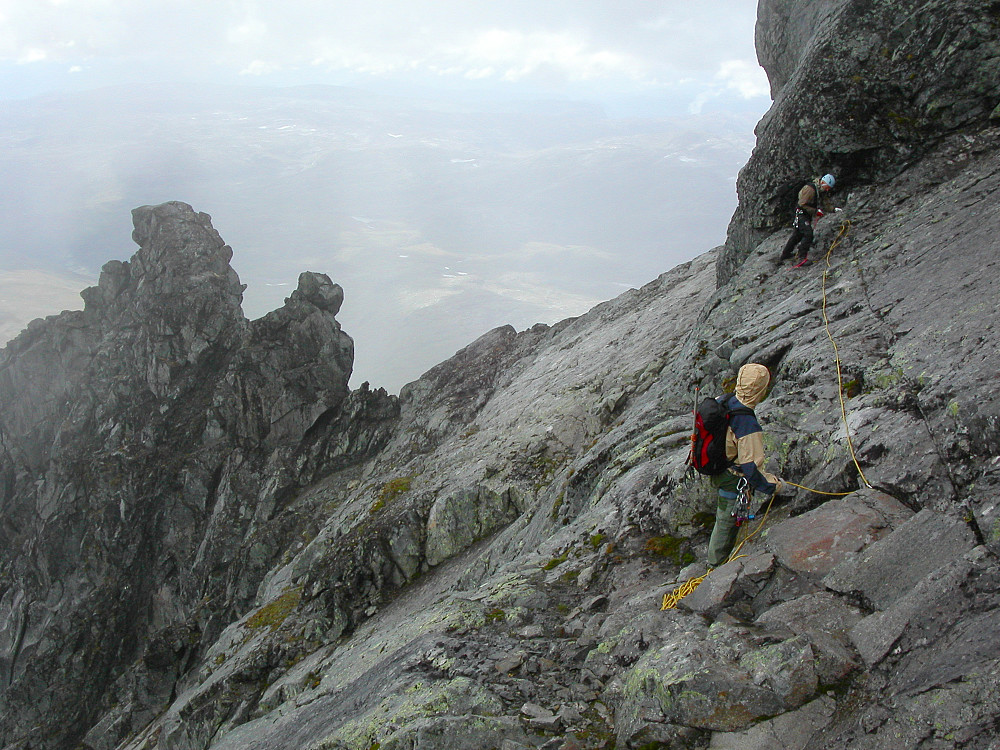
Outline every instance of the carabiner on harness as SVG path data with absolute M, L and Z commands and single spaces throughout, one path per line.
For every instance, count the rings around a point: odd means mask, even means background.
M 743 522 L 755 519 L 755 514 L 750 512 L 749 508 L 751 491 L 746 477 L 741 477 L 737 486 L 737 497 L 734 503 L 733 508 L 732 515 L 735 519 L 735 523 L 736 527 L 741 526 Z

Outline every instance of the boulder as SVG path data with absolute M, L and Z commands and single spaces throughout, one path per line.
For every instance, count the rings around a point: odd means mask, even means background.
M 781 696 L 768 686 L 758 685 L 740 665 L 715 656 L 707 645 L 690 639 L 676 638 L 645 654 L 634 667 L 621 677 L 615 723 L 619 737 L 633 737 L 646 720 L 714 731 L 733 731 L 746 728 L 763 717 L 781 713 L 788 708 Z M 790 679 L 787 684 L 799 686 L 798 679 Z
M 832 684 L 840 681 L 858 666 L 857 659 L 850 647 L 852 629 L 863 619 L 863 613 L 842 599 L 826 592 L 805 595 L 777 605 L 766 611 L 757 618 L 756 623 L 770 628 L 783 627 L 795 635 L 805 637 L 811 645 L 815 655 L 817 675 L 823 684 Z
M 768 687 L 780 698 L 786 708 L 795 708 L 812 699 L 817 691 L 818 681 L 815 656 L 809 640 L 801 635 L 783 642 L 757 649 L 746 654 L 740 659 L 740 666 L 747 671 L 754 683 Z
M 784 521 L 767 530 L 765 534 L 765 545 L 784 567 L 798 573 L 823 576 L 851 555 L 865 548 L 911 512 L 890 496 L 875 491 L 861 490 L 842 499 L 832 500 L 807 513 Z
M 771 750 L 776 747 L 785 750 L 805 750 L 813 746 L 815 739 L 832 720 L 835 708 L 835 701 L 828 697 L 821 697 L 796 710 L 759 723 L 746 730 L 735 732 L 719 732 L 713 733 L 708 750 Z
M 874 613 L 854 625 L 850 631 L 850 638 L 855 648 L 869 666 L 876 664 L 884 658 L 914 619 L 923 612 L 930 600 L 939 604 L 961 596 L 961 585 L 974 566 L 963 558 L 950 562 L 933 571 L 884 610 Z
M 716 615 L 725 607 L 753 597 L 759 592 L 773 571 L 775 559 L 770 553 L 757 553 L 744 557 L 740 557 L 713 570 L 707 575 L 695 591 L 680 600 L 678 605 L 684 609 L 712 616 Z
M 509 491 L 498 493 L 486 488 L 472 488 L 449 493 L 435 500 L 428 514 L 426 536 L 426 558 L 428 565 L 434 566 L 509 523 L 518 515 L 519 510 L 513 499 L 517 496 Z
M 867 548 L 861 553 L 844 560 L 829 572 L 823 581 L 829 589 L 843 593 L 857 593 L 875 609 L 884 610 L 902 597 L 927 575 L 975 547 L 974 535 L 966 523 L 956 518 L 941 515 L 929 510 L 923 510 L 883 539 Z

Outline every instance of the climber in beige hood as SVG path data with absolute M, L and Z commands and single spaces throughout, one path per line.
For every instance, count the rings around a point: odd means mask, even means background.
M 770 383 L 770 373 L 764 365 L 751 363 L 740 368 L 737 378 L 735 393 L 738 400 L 744 405 L 751 409 L 757 406 L 765 397 Z
M 767 495 L 776 494 L 780 489 L 781 481 L 772 474 L 763 472 L 765 454 L 762 428 L 754 415 L 737 415 L 732 418 L 727 435 L 726 447 L 727 457 L 735 465 L 728 470 L 737 475 L 744 474 L 753 488 Z M 770 373 L 763 364 L 749 363 L 740 368 L 737 378 L 735 396 L 740 405 L 753 409 L 766 397 L 770 381 Z
M 763 431 L 752 410 L 766 397 L 770 380 L 770 373 L 764 365 L 751 363 L 741 367 L 738 373 L 735 394 L 719 399 L 731 412 L 726 439 L 726 454 L 732 465 L 722 473 L 711 477 L 712 484 L 718 489 L 716 520 L 709 544 L 708 565 L 715 568 L 725 562 L 732 550 L 737 530 L 732 512 L 740 480 L 745 479 L 749 486 L 767 498 L 781 491 L 782 483 L 775 475 L 763 471 L 765 460 Z

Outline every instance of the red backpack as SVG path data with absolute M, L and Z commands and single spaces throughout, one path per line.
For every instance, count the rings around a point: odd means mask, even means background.
M 726 436 L 730 417 L 735 414 L 754 415 L 753 409 L 743 406 L 730 409 L 715 398 L 705 398 L 698 406 L 695 413 L 695 428 L 691 438 L 692 444 L 689 462 L 699 473 L 710 476 L 722 473 L 731 463 L 726 456 Z M 728 396 L 723 399 L 728 403 Z

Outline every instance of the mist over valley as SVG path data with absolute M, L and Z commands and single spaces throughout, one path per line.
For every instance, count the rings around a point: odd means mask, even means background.
M 244 311 L 252 319 L 280 306 L 303 270 L 326 273 L 346 290 L 341 322 L 355 341 L 354 386 L 366 380 L 394 391 L 492 327 L 509 323 L 519 329 L 572 317 L 722 242 L 736 201 L 734 178 L 752 149 L 754 113 L 710 113 L 669 118 L 608 118 L 599 106 L 579 102 L 522 98 L 503 100 L 465 94 L 427 93 L 406 97 L 331 86 L 283 88 L 153 85 L 126 86 L 7 102 L 0 118 L 2 186 L 0 260 L 0 332 L 9 338 L 34 317 L 83 306 L 76 292 L 95 282 L 104 262 L 132 256 L 131 208 L 180 199 L 207 214 L 234 251 L 233 264 L 245 284 Z

